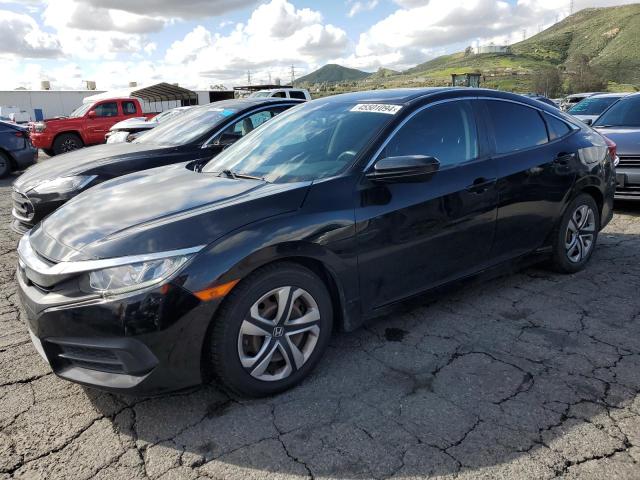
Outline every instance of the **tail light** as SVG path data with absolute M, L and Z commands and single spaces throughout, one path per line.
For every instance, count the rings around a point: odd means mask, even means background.
M 26 138 L 27 136 L 26 132 L 18 131 L 13 134 L 17 137 Z
M 619 161 L 619 158 L 617 154 L 617 147 L 616 143 L 612 141 L 612 140 L 605 136 L 604 135 L 604 139 L 607 145 L 609 152 L 610 157 L 613 163 L 614 167 L 618 165 Z

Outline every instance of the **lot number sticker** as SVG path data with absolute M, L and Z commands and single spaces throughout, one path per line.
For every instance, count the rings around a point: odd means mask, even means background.
M 393 115 L 397 113 L 402 107 L 401 105 L 383 104 L 357 104 L 350 110 L 353 112 L 368 112 L 388 114 Z

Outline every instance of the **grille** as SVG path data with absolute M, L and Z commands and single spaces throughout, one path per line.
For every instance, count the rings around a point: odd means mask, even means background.
M 619 162 L 619 166 L 631 166 L 640 167 L 640 156 L 619 156 L 620 161 Z
M 14 190 L 13 190 L 11 195 L 12 199 L 13 211 L 13 215 L 20 220 L 25 221 L 29 221 L 33 219 L 34 215 L 34 208 L 31 202 L 28 197 Z
M 60 350 L 58 354 L 59 358 L 63 359 L 71 365 L 83 368 L 94 370 L 117 373 L 123 373 L 125 367 L 113 351 L 100 348 L 96 348 L 74 345 L 70 345 L 58 344 Z
M 629 185 L 625 185 L 624 187 L 617 186 L 615 193 L 619 196 L 634 197 L 640 198 L 640 186 Z

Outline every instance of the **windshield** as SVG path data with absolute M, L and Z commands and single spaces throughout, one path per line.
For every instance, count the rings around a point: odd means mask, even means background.
M 591 97 L 583 100 L 569 109 L 568 113 L 575 115 L 599 115 L 612 104 L 617 101 L 620 97 Z
M 235 114 L 236 110 L 231 108 L 225 108 L 214 104 L 192 109 L 180 115 L 174 116 L 165 121 L 161 121 L 159 125 L 149 132 L 132 143 L 155 144 L 185 145 L 208 133 L 214 128 Z
M 91 103 L 85 103 L 73 111 L 69 116 L 72 117 L 81 117 L 85 115 L 85 113 L 94 105 Z
M 607 127 L 605 126 L 636 127 L 640 127 L 640 96 L 633 96 L 633 97 L 622 99 L 612 106 L 598 118 L 593 126 Z
M 217 173 L 229 170 L 235 173 L 263 178 L 269 182 L 285 183 L 320 179 L 338 174 L 350 165 L 361 150 L 394 117 L 390 114 L 353 109 L 357 104 L 336 102 L 325 102 L 321 103 L 310 103 L 295 107 L 255 130 L 213 159 L 204 167 L 203 172 Z

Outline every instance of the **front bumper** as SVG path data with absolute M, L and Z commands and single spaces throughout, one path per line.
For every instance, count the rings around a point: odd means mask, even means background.
M 55 136 L 45 130 L 44 132 L 36 132 L 34 131 L 30 132 L 30 138 L 31 142 L 34 147 L 46 150 L 51 149 L 53 144 L 54 137 Z
M 629 167 L 620 165 L 616 169 L 616 176 L 617 186 L 615 192 L 615 198 L 622 200 L 640 200 L 640 168 Z
M 37 349 L 41 346 L 40 351 L 57 376 L 87 386 L 115 392 L 135 394 L 155 394 L 187 388 L 202 382 L 201 355 L 212 312 L 210 302 L 203 303 L 186 290 L 175 284 L 113 297 L 90 296 L 79 293 L 77 278 L 48 290 L 32 284 L 20 265 L 17 274 L 19 294 L 29 329 Z

